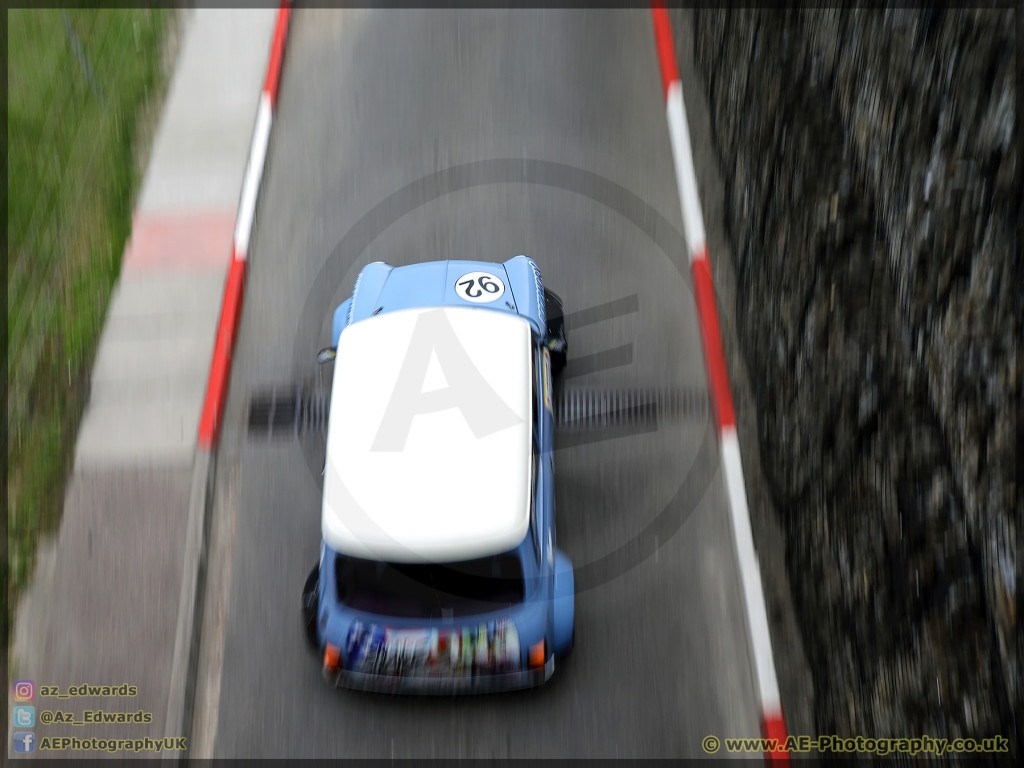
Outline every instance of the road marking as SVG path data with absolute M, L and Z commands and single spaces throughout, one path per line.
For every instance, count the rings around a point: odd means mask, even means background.
M 688 128 L 683 101 L 681 82 L 677 79 L 669 85 L 666 109 L 683 217 L 684 229 L 690 256 L 691 262 L 704 246 L 706 238 L 701 207 L 699 201 Z
M 208 267 L 212 270 L 222 270 L 230 255 L 232 233 L 236 214 L 230 210 L 212 210 L 207 212 L 167 213 L 152 213 L 138 210 L 134 213 L 130 239 L 126 246 L 123 261 L 126 270 L 162 269 L 184 267 L 191 269 Z
M 781 705 L 772 655 L 769 629 L 759 568 L 753 542 L 738 439 L 735 427 L 723 429 L 720 440 L 720 448 L 740 566 L 740 572 L 749 615 L 751 634 L 756 638 L 766 638 L 767 642 L 753 642 L 754 651 L 757 656 L 755 666 L 762 698 L 761 703 L 763 711 L 781 714 Z
M 242 260 L 246 259 L 258 194 L 263 172 L 273 119 L 270 95 L 264 92 L 261 96 L 250 156 L 244 179 L 238 218 L 234 235 L 235 257 Z

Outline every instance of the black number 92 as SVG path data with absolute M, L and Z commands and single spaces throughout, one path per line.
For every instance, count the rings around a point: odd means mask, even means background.
M 474 294 L 473 291 L 474 282 L 478 282 L 476 278 L 471 278 L 459 283 L 460 286 L 466 286 L 466 295 L 471 298 L 478 298 L 485 292 L 492 294 L 497 293 L 500 289 L 497 283 L 492 280 L 487 276 L 483 276 L 478 279 L 479 286 Z

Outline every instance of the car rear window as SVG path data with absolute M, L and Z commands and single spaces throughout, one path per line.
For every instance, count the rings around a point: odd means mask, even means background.
M 408 618 L 440 619 L 480 614 L 521 602 L 524 596 L 524 581 L 521 561 L 517 551 L 450 564 L 393 564 L 339 555 L 336 559 L 336 575 L 338 599 L 342 604 L 354 609 L 380 615 Z

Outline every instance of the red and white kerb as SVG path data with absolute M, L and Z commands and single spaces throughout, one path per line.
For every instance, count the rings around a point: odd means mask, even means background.
M 695 176 L 692 153 L 670 19 L 665 7 L 652 7 L 653 22 L 666 103 L 666 110 L 696 300 L 709 383 L 719 435 L 719 441 L 747 617 L 751 657 L 754 668 L 761 715 L 762 737 L 776 739 L 783 745 L 787 736 L 774 664 L 761 578 L 753 541 L 736 429 L 735 415 L 722 343 L 713 283 L 709 266 L 704 225 Z M 788 751 L 765 752 L 766 760 L 789 763 Z
M 233 235 L 232 256 L 228 272 L 204 404 L 199 426 L 199 448 L 210 451 L 217 440 L 228 383 L 234 342 L 241 310 L 247 253 L 270 136 L 283 56 L 283 51 L 291 12 L 290 3 L 286 0 L 278 10 L 268 68 L 261 97 Z

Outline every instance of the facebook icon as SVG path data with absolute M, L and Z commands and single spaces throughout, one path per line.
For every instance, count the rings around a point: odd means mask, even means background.
M 15 732 L 13 736 L 14 740 L 14 753 L 31 753 L 35 751 L 34 740 L 34 732 Z

